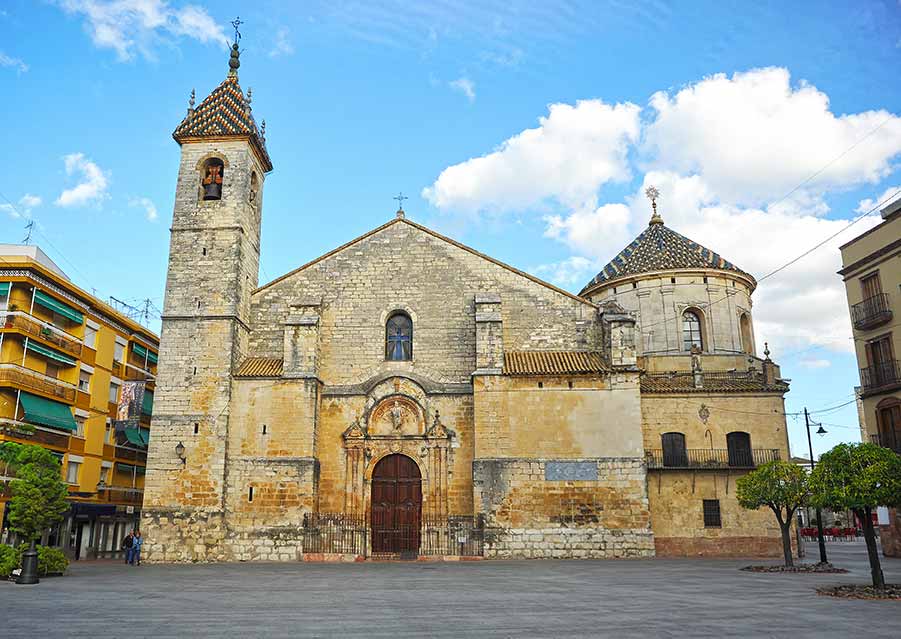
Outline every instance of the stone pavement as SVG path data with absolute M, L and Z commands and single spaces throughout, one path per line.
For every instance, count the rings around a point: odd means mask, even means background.
M 860 601 L 818 597 L 813 590 L 818 585 L 869 581 L 869 574 L 863 542 L 829 543 L 830 560 L 852 571 L 844 575 L 812 575 L 754 574 L 737 571 L 750 560 L 694 560 L 500 561 L 433 563 L 148 565 L 137 568 L 106 562 L 73 564 L 68 577 L 47 579 L 33 588 L 0 582 L 0 635 L 6 637 L 41 636 L 117 637 L 258 636 L 347 637 L 794 637 L 901 637 L 901 602 Z M 883 558 L 887 582 L 901 582 L 901 560 Z M 816 546 L 809 546 L 808 560 L 815 560 Z

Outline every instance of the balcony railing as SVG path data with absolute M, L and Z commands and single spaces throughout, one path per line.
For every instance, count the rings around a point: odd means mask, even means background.
M 82 343 L 78 338 L 46 322 L 40 320 L 29 314 L 22 311 L 6 311 L 0 314 L 0 326 L 15 329 L 31 337 L 44 340 L 61 350 L 78 358 L 82 355 Z
M 899 384 L 901 384 L 901 363 L 897 360 L 889 360 L 860 370 L 861 383 L 864 392 L 871 392 L 878 389 Z
M 3 363 L 0 367 L 0 385 L 11 385 L 31 391 L 35 391 L 61 399 L 67 402 L 74 402 L 76 395 L 76 387 L 68 383 L 15 364 Z
M 111 486 L 106 486 L 98 484 L 97 489 L 98 496 L 100 501 L 110 503 L 120 503 L 132 505 L 138 505 L 142 504 L 143 498 L 143 490 L 135 488 Z
M 893 314 L 889 302 L 887 293 L 880 293 L 870 297 L 859 303 L 851 306 L 851 315 L 854 328 L 860 330 L 864 330 L 878 326 L 892 319 Z
M 780 453 L 778 449 L 711 449 L 695 449 L 667 450 L 665 454 L 663 449 L 652 449 L 646 450 L 646 458 L 648 469 L 660 470 L 705 469 L 709 470 L 728 469 L 741 469 L 754 468 L 763 463 L 780 459 Z
M 878 434 L 874 434 L 870 435 L 870 441 L 880 446 L 890 449 L 896 453 L 901 454 L 901 430 L 896 431 L 888 431 Z
M 141 368 L 130 363 L 126 363 L 124 379 L 130 381 L 147 381 L 151 382 L 155 380 L 154 374 L 147 370 Z
M 147 455 L 146 451 L 141 451 L 133 448 L 117 445 L 115 448 L 115 457 L 118 459 L 130 461 L 139 462 L 146 464 Z

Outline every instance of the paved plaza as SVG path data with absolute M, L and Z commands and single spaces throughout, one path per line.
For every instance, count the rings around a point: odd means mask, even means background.
M 750 574 L 737 570 L 749 560 L 696 560 L 500 561 L 429 563 L 150 565 L 134 568 L 110 562 L 76 563 L 66 578 L 49 578 L 33 588 L 0 582 L 0 616 L 3 636 L 156 637 L 220 636 L 387 637 L 845 637 L 849 636 L 898 637 L 901 627 L 901 602 L 845 600 L 816 596 L 815 586 L 870 580 L 863 542 L 829 543 L 832 561 L 852 571 L 845 575 Z M 883 559 L 887 581 L 901 582 L 901 559 Z

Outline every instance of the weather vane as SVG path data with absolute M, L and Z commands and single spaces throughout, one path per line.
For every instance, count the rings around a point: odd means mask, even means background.
M 651 185 L 646 188 L 645 193 L 647 197 L 651 200 L 653 207 L 656 213 L 656 201 L 660 194 L 659 190 L 655 186 Z
M 409 199 L 408 197 L 404 196 L 402 192 L 401 191 L 398 195 L 392 198 L 393 199 L 397 200 L 399 203 L 399 210 L 403 210 L 403 200 Z
M 234 43 L 236 44 L 240 41 L 241 35 L 239 30 L 239 26 L 244 23 L 239 17 L 235 17 L 237 18 L 233 21 L 231 23 L 234 28 L 235 32 L 235 38 Z

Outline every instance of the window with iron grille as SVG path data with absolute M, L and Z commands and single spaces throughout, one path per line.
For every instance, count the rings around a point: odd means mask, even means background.
M 721 521 L 720 504 L 719 500 L 703 500 L 703 507 L 704 527 L 721 527 Z

